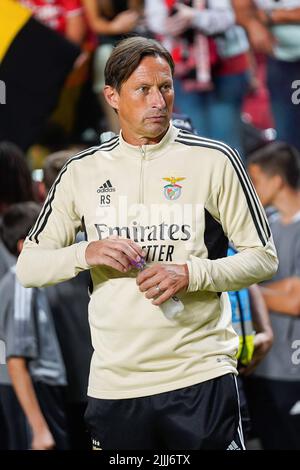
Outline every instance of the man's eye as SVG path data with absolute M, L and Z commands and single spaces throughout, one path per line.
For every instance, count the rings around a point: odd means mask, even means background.
M 161 89 L 163 90 L 161 91 L 168 91 L 173 88 L 172 87 L 170 84 L 166 84 L 164 85 L 163 85 Z
M 144 86 L 141 86 L 138 90 L 143 93 L 146 93 L 148 90 L 148 88 Z

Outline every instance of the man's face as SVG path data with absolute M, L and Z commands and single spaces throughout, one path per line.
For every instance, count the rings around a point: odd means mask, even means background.
M 264 207 L 265 206 L 272 205 L 277 194 L 280 189 L 282 181 L 281 177 L 278 175 L 270 175 L 263 171 L 259 165 L 255 164 L 249 164 L 248 171 L 260 199 Z
M 105 93 L 109 103 L 117 109 L 124 139 L 129 143 L 134 145 L 138 145 L 142 143 L 155 143 L 159 141 L 168 128 L 172 113 L 174 97 L 173 83 L 171 70 L 169 65 L 163 58 L 159 57 L 146 56 L 124 84 L 123 84 L 119 93 L 110 87 L 106 87 Z

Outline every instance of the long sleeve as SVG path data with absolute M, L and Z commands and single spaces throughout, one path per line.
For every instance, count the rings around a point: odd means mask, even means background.
M 219 0 L 216 5 L 201 11 L 195 13 L 192 23 L 192 26 L 204 34 L 207 35 L 219 34 L 224 32 L 235 24 L 235 15 L 229 1 Z M 165 34 L 164 23 L 168 15 L 168 11 L 166 5 L 160 0 L 150 0 L 145 2 L 145 12 L 148 25 L 151 31 L 157 34 Z
M 235 14 L 231 8 L 222 9 L 207 9 L 196 13 L 191 25 L 198 29 L 198 31 L 206 35 L 211 35 L 224 33 L 226 31 L 231 27 L 235 25 Z
M 76 234 L 81 226 L 81 220 L 75 209 L 71 180 L 72 176 L 72 164 L 67 164 L 62 170 L 50 191 L 36 223 L 26 239 L 17 263 L 17 276 L 22 285 L 26 287 L 40 287 L 64 281 L 74 277 L 81 271 L 88 268 L 85 258 L 85 250 L 88 242 L 74 243 Z
M 239 252 L 235 255 L 227 258 L 211 259 L 202 259 L 191 255 L 188 264 L 190 279 L 188 291 L 204 290 L 218 292 L 241 289 L 250 285 L 272 277 L 277 272 L 278 260 L 270 229 L 263 209 L 250 180 L 237 154 L 233 150 L 231 154 L 232 158 L 227 160 L 222 168 L 222 173 L 219 177 L 220 183 L 217 190 L 213 192 L 206 208 L 215 220 L 221 227 L 225 235 L 234 245 Z
M 164 24 L 168 16 L 168 10 L 166 5 L 164 1 L 158 0 L 145 0 L 145 16 L 147 24 L 149 28 L 153 33 L 158 34 L 164 34 L 165 31 Z

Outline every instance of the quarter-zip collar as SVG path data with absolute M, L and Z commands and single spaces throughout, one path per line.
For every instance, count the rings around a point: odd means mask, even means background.
M 179 131 L 179 130 L 170 124 L 168 130 L 164 136 L 159 143 L 155 144 L 147 144 L 139 146 L 132 145 L 126 142 L 123 138 L 122 133 L 122 129 L 120 132 L 119 137 L 120 146 L 119 144 L 119 149 L 125 153 L 125 155 L 130 155 L 137 158 L 141 159 L 142 154 L 144 154 L 147 160 L 153 159 L 162 156 L 164 148 L 166 148 L 170 142 L 174 141 Z

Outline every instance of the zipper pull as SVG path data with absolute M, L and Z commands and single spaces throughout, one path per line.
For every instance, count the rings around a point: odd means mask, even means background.
M 143 146 L 141 146 L 140 148 L 141 150 L 143 160 L 144 159 L 146 159 L 146 148 Z

